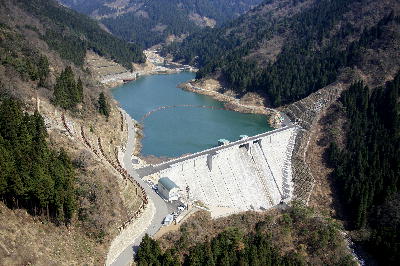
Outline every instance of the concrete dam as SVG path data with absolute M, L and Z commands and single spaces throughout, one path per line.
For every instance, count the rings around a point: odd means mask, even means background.
M 292 154 L 294 149 L 296 137 L 300 128 L 292 124 L 282 128 L 247 138 L 190 155 L 181 157 L 167 162 L 139 169 L 138 173 L 142 176 L 155 175 L 159 178 L 167 177 L 179 187 L 181 197 L 184 201 L 195 202 L 200 202 L 208 208 L 229 208 L 231 213 L 252 210 L 261 211 L 275 206 L 282 202 L 287 202 L 291 200 L 293 195 L 292 164 Z

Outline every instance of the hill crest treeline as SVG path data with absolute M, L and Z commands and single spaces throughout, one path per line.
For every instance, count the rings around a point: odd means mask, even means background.
M 85 56 L 87 50 L 92 50 L 98 54 L 116 61 L 128 69 L 132 69 L 132 62 L 137 63 L 145 63 L 145 57 L 140 47 L 134 44 L 123 41 L 101 29 L 97 22 L 84 15 L 64 7 L 52 0 L 16 0 L 18 5 L 29 13 L 34 14 L 46 27 L 45 31 L 42 37 L 52 49 L 59 53 L 62 58 L 70 61 L 78 66 L 83 66 Z
M 289 10 L 295 10 L 301 5 L 305 5 L 301 12 L 294 13 L 293 16 L 276 16 L 273 11 L 262 11 L 277 2 L 272 0 L 264 2 L 250 13 L 245 15 L 223 28 L 206 30 L 190 36 L 181 43 L 174 43 L 164 49 L 163 54 L 172 54 L 176 60 L 181 60 L 187 63 L 196 64 L 200 67 L 197 78 L 217 77 L 229 88 L 233 89 L 239 96 L 249 92 L 258 92 L 262 95 L 266 95 L 273 107 L 277 107 L 295 102 L 328 85 L 337 79 L 341 69 L 358 64 L 362 55 L 374 42 L 383 38 L 388 38 L 387 29 L 400 22 L 399 16 L 390 10 L 385 10 L 385 16 L 378 22 L 370 28 L 360 29 L 363 33 L 359 37 L 359 31 L 344 16 L 349 10 L 358 8 L 364 4 L 369 4 L 367 0 L 335 0 L 309 1 L 305 0 L 297 1 L 283 1 L 282 5 Z M 275 47 L 279 51 L 274 59 L 266 57 L 266 62 L 259 63 L 255 58 L 265 56 L 259 51 L 264 42 L 270 41 L 276 38 L 285 38 L 282 47 Z M 257 55 L 250 56 L 252 52 Z
M 142 0 L 133 0 L 122 3 L 114 3 L 118 1 L 98 0 L 85 1 L 69 0 L 58 0 L 63 3 L 78 11 L 98 18 L 111 32 L 127 41 L 133 42 L 147 48 L 160 43 L 164 43 L 168 36 L 178 36 L 192 33 L 206 26 L 208 19 L 210 26 L 215 22 L 218 26 L 237 17 L 247 11 L 253 6 L 259 4 L 263 0 L 154 0 L 150 1 Z M 118 6 L 121 8 L 114 8 Z

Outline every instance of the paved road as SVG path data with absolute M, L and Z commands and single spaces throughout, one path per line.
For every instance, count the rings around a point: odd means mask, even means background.
M 172 165 L 186 160 L 195 158 L 200 156 L 209 155 L 216 155 L 217 151 L 221 150 L 235 146 L 248 143 L 270 135 L 279 132 L 287 130 L 296 126 L 292 124 L 288 118 L 284 116 L 284 121 L 283 123 L 285 126 L 279 129 L 267 132 L 241 140 L 235 141 L 237 142 L 232 142 L 226 145 L 220 146 L 213 148 L 200 152 L 168 161 L 157 165 L 152 165 L 138 169 L 137 170 L 138 176 L 143 177 L 155 173 L 168 168 Z
M 138 174 L 132 166 L 131 157 L 135 147 L 135 130 L 133 122 L 127 114 L 122 110 L 126 118 L 127 123 L 128 127 L 128 138 L 126 147 L 126 151 L 123 158 L 124 166 L 128 172 L 145 190 L 148 196 L 149 201 L 153 202 L 156 209 L 155 214 L 152 221 L 150 225 L 145 232 L 135 239 L 132 239 L 132 244 L 123 251 L 118 257 L 111 265 L 116 266 L 124 266 L 129 264 L 133 259 L 134 252 L 136 252 L 143 236 L 146 233 L 152 236 L 160 229 L 163 220 L 165 216 L 169 213 L 167 205 L 165 201 L 146 184 L 140 178 Z
M 128 172 L 145 190 L 150 201 L 153 201 L 156 211 L 152 221 L 148 229 L 135 239 L 134 238 L 131 245 L 125 249 L 111 265 L 116 266 L 124 266 L 130 263 L 133 258 L 134 252 L 136 252 L 143 236 L 146 233 L 152 236 L 158 231 L 165 216 L 169 213 L 173 207 L 168 204 L 140 178 L 169 167 L 170 165 L 203 155 L 211 154 L 215 154 L 216 151 L 237 145 L 244 144 L 272 134 L 278 132 L 286 130 L 295 126 L 290 121 L 286 115 L 283 115 L 284 119 L 283 123 L 284 127 L 276 130 L 267 132 L 244 140 L 233 142 L 227 145 L 221 146 L 194 154 L 176 159 L 170 161 L 156 166 L 150 166 L 135 170 L 130 159 L 135 147 L 135 130 L 133 122 L 123 109 L 122 111 L 126 118 L 128 129 L 128 138 L 126 147 L 126 151 L 123 158 L 124 166 Z

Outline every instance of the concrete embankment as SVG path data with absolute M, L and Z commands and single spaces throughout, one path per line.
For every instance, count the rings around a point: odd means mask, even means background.
M 134 253 L 137 249 L 145 233 L 146 233 L 152 236 L 160 229 L 162 220 L 169 212 L 165 202 L 148 186 L 141 179 L 133 167 L 132 162 L 132 154 L 135 149 L 137 142 L 135 135 L 136 130 L 134 126 L 134 121 L 126 112 L 122 110 L 123 116 L 125 117 L 128 129 L 128 136 L 125 151 L 123 157 L 122 165 L 130 176 L 141 186 L 144 188 L 148 197 L 148 205 L 146 209 L 137 220 L 122 231 L 113 241 L 107 257 L 107 265 L 126 265 L 132 262 Z
M 132 260 L 131 252 L 125 251 L 129 246 L 136 242 L 138 242 L 137 239 L 141 238 L 147 229 L 150 225 L 155 213 L 155 208 L 154 203 L 150 201 L 146 208 L 140 217 L 132 223 L 127 226 L 112 242 L 107 257 L 106 265 L 110 265 L 115 262 L 118 257 L 121 257 L 119 261 L 128 260 L 128 261 Z M 126 253 L 124 255 L 124 250 Z

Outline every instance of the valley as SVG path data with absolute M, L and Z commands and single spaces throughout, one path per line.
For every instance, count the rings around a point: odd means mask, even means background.
M 0 265 L 334 265 L 397 265 L 399 240 L 400 106 L 400 6 L 398 0 L 236 0 L 232 1 L 188 0 L 93 0 L 0 0 Z

